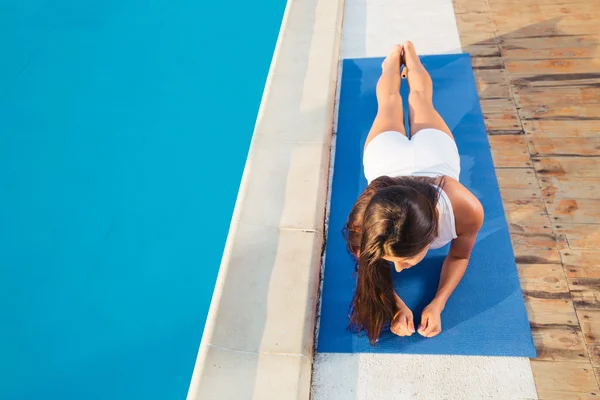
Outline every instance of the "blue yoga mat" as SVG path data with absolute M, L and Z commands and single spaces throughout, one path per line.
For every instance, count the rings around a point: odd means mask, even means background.
M 366 186 L 362 165 L 363 146 L 377 109 L 375 86 L 380 74 L 382 58 L 344 60 L 343 66 L 335 160 L 320 325 L 317 351 L 322 352 L 347 352 L 477 355 L 535 357 L 535 350 L 517 274 L 516 265 L 473 75 L 468 54 L 424 56 L 422 61 L 434 81 L 434 104 L 455 135 L 461 157 L 461 182 L 479 198 L 485 208 L 485 222 L 480 232 L 465 276 L 449 300 L 442 315 L 443 332 L 435 338 L 425 339 L 417 333 L 410 337 L 399 337 L 385 330 L 376 345 L 371 347 L 365 334 L 357 335 L 347 331 L 349 308 L 355 286 L 354 263 L 347 251 L 341 231 L 353 203 Z M 419 323 L 422 310 L 435 295 L 443 260 L 448 251 L 447 247 L 430 252 L 420 265 L 399 274 L 393 271 L 395 288 L 415 315 L 415 323 Z M 405 80 L 401 91 L 406 105 L 407 85 Z

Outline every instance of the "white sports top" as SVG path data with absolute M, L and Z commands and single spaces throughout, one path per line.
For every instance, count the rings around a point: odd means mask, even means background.
M 455 219 L 452 205 L 446 193 L 440 188 L 436 186 L 439 189 L 440 193 L 439 199 L 436 207 L 439 215 L 438 226 L 438 237 L 431 243 L 430 248 L 435 249 L 443 247 L 457 237 L 455 226 Z
M 369 183 L 376 178 L 384 175 L 392 177 L 405 176 L 426 176 L 430 177 L 449 176 L 458 180 L 460 173 L 460 158 L 455 142 L 448 135 L 441 131 L 433 129 L 426 129 L 421 131 L 410 140 L 405 136 L 395 131 L 385 132 L 377 136 L 368 144 L 363 156 L 364 173 Z M 452 205 L 446 193 L 439 186 L 440 194 L 437 209 L 439 215 L 438 230 L 438 236 L 430 246 L 433 249 L 441 248 L 457 237 L 453 209 Z

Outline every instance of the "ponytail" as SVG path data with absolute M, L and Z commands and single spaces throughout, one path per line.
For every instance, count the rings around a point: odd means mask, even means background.
M 371 345 L 375 343 L 385 325 L 391 322 L 397 310 L 396 304 L 394 300 L 394 293 L 391 268 L 389 262 L 383 259 L 383 243 L 380 238 L 373 243 L 369 243 L 369 237 L 362 239 L 367 241 L 362 248 L 357 265 L 358 276 L 356 289 L 354 294 L 350 319 L 350 329 L 357 333 L 365 329 Z
M 357 283 L 351 307 L 349 328 L 356 333 L 365 330 L 371 345 L 375 343 L 386 325 L 391 323 L 398 309 L 395 300 L 391 266 L 390 262 L 385 260 L 385 256 L 409 258 L 419 254 L 438 236 L 438 219 L 436 205 L 439 198 L 439 191 L 434 185 L 434 180 L 430 178 L 392 178 L 382 177 L 372 183 L 358 200 L 349 217 L 345 230 L 348 248 L 356 258 Z M 374 189 L 375 184 L 380 188 Z

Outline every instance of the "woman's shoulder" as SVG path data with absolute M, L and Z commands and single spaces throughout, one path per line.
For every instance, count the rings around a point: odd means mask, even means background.
M 462 233 L 471 231 L 475 229 L 478 230 L 483 221 L 484 215 L 484 211 L 480 201 L 469 190 L 456 180 L 447 176 L 444 181 L 443 190 L 446 194 L 452 205 L 455 221 L 456 229 L 458 236 Z

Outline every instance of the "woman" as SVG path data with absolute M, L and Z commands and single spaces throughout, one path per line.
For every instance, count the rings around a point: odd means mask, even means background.
M 440 248 L 451 242 L 450 250 L 443 264 L 438 290 L 433 300 L 423 311 L 418 333 L 426 337 L 433 337 L 442 331 L 441 314 L 449 297 L 464 275 L 476 237 L 483 221 L 483 209 L 477 198 L 458 182 L 460 169 L 459 154 L 451 131 L 433 106 L 433 87 L 431 78 L 421 63 L 411 41 L 395 47 L 382 63 L 382 73 L 376 88 L 378 111 L 366 141 L 363 160 L 365 175 L 369 184 L 354 205 L 344 229 L 349 250 L 357 259 L 357 286 L 352 305 L 351 326 L 359 331 L 365 329 L 372 346 L 387 323 L 391 323 L 391 331 L 400 336 L 411 336 L 415 331 L 412 312 L 393 289 L 390 262 L 399 273 L 419 263 L 430 249 Z M 411 140 L 407 139 L 400 90 L 402 57 L 404 66 L 402 76 L 406 76 L 410 90 L 408 98 Z

